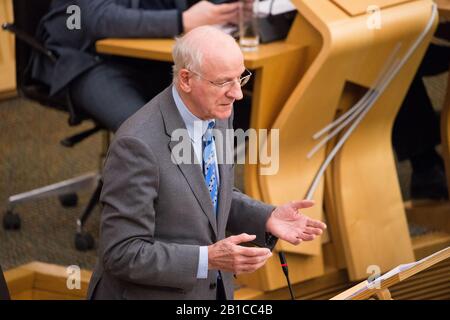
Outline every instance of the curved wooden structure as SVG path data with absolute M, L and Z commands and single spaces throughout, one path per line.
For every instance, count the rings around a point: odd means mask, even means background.
M 361 5 L 364 1 L 352 1 L 298 0 L 293 1 L 300 12 L 286 41 L 300 45 L 303 49 L 297 59 L 311 62 L 270 128 L 280 130 L 280 168 L 277 174 L 268 176 L 256 174 L 260 198 L 274 204 L 280 204 L 290 200 L 304 198 L 317 170 L 326 157 L 326 149 L 321 150 L 308 160 L 306 156 L 316 143 L 311 136 L 353 105 L 372 87 L 394 49 L 401 43 L 396 57 L 401 59 L 426 27 L 432 17 L 432 1 L 369 1 L 380 6 L 381 29 L 367 27 L 369 16 Z M 330 257 L 324 257 L 321 243 L 317 241 L 295 247 L 281 242 L 276 249 L 288 252 L 292 282 L 301 281 L 323 275 L 326 267 L 337 268 L 346 267 L 352 280 L 367 278 L 369 265 L 377 265 L 382 273 L 399 264 L 413 261 L 414 257 L 396 172 L 391 142 L 392 125 L 399 107 L 432 36 L 437 22 L 435 17 L 425 37 L 343 146 L 331 165 L 325 179 L 319 186 L 314 195 L 317 205 L 306 213 L 319 219 L 323 215 L 324 191 L 327 199 L 326 219 L 329 223 L 333 261 L 329 266 Z M 285 285 L 285 280 L 275 257 L 263 269 L 250 276 L 240 277 L 243 283 L 261 290 L 273 290 Z M 333 145 L 333 139 L 328 145 L 328 151 Z

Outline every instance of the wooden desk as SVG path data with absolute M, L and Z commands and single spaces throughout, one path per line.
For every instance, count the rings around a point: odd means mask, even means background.
M 174 39 L 104 39 L 106 40 L 101 40 L 96 43 L 96 48 L 98 52 L 108 54 L 145 59 L 164 61 L 172 62 L 172 50 L 174 43 Z M 295 52 L 299 49 L 299 45 L 290 44 L 282 41 L 278 41 L 270 44 L 261 45 L 257 52 L 245 53 L 245 64 L 247 68 L 255 69 L 263 67 L 273 59 L 278 57 L 283 54 Z
M 257 52 L 245 53 L 244 57 L 246 67 L 254 71 L 255 78 L 252 103 L 251 126 L 256 129 L 265 128 L 270 128 L 276 117 L 300 78 L 304 67 L 304 62 L 298 59 L 299 53 L 302 48 L 299 44 L 295 44 L 282 41 L 269 44 L 261 45 Z M 172 48 L 174 44 L 174 39 L 107 39 L 96 42 L 97 52 L 106 54 L 162 61 L 172 61 Z M 245 174 L 245 187 L 246 193 L 255 198 L 263 200 L 258 185 L 256 165 L 246 165 Z

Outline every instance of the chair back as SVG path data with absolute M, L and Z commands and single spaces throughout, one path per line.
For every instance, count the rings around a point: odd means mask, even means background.
M 42 105 L 48 107 L 61 110 L 69 113 L 69 125 L 77 125 L 84 119 L 88 118 L 85 113 L 80 110 L 75 111 L 68 93 L 62 92 L 54 96 L 49 95 L 50 90 L 49 86 L 31 77 L 31 71 L 28 67 L 33 50 L 37 50 L 29 43 L 31 42 L 42 48 L 43 52 L 48 51 L 44 46 L 35 36 L 40 21 L 50 10 L 51 0 L 13 0 L 14 24 L 15 28 L 25 37 L 29 39 L 29 41 L 23 41 L 18 33 L 16 33 L 16 81 L 17 89 L 21 96 L 38 102 Z
M 13 0 L 14 21 L 14 25 L 20 30 L 31 36 L 35 35 L 39 22 L 44 15 L 48 12 L 52 0 L 35 0 L 31 1 L 27 0 Z M 31 82 L 28 75 L 25 71 L 27 66 L 33 49 L 27 44 L 19 40 L 16 43 L 16 61 L 17 83 L 17 87 L 20 91 L 22 85 L 26 85 Z

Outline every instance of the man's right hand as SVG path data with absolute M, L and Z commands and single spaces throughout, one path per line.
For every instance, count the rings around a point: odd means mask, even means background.
M 253 241 L 256 237 L 255 235 L 249 235 L 243 232 L 242 234 L 226 238 L 217 242 L 212 245 L 208 246 L 208 269 L 218 269 L 231 272 L 235 274 L 247 273 L 254 272 L 265 264 L 268 258 L 272 256 L 271 250 L 264 248 L 246 247 L 238 245 L 241 243 Z
M 228 3 L 220 4 L 214 4 L 207 1 L 200 1 L 182 13 L 183 17 L 183 28 L 184 32 L 188 32 L 193 29 L 200 26 L 205 25 L 211 25 L 228 23 L 232 23 L 237 24 L 238 20 L 238 16 L 239 2 Z

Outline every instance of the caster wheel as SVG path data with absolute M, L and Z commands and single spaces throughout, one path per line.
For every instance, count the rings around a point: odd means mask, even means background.
M 21 219 L 19 215 L 11 211 L 7 211 L 4 215 L 3 220 L 3 226 L 5 230 L 16 230 L 20 229 L 21 225 Z
M 63 207 L 73 207 L 77 206 L 78 202 L 78 197 L 76 193 L 72 193 L 68 194 L 62 195 L 58 197 L 60 202 Z
M 90 234 L 85 232 L 80 232 L 82 233 L 77 232 L 75 236 L 75 246 L 78 251 L 85 251 L 93 249 L 94 247 L 95 242 L 93 238 Z

